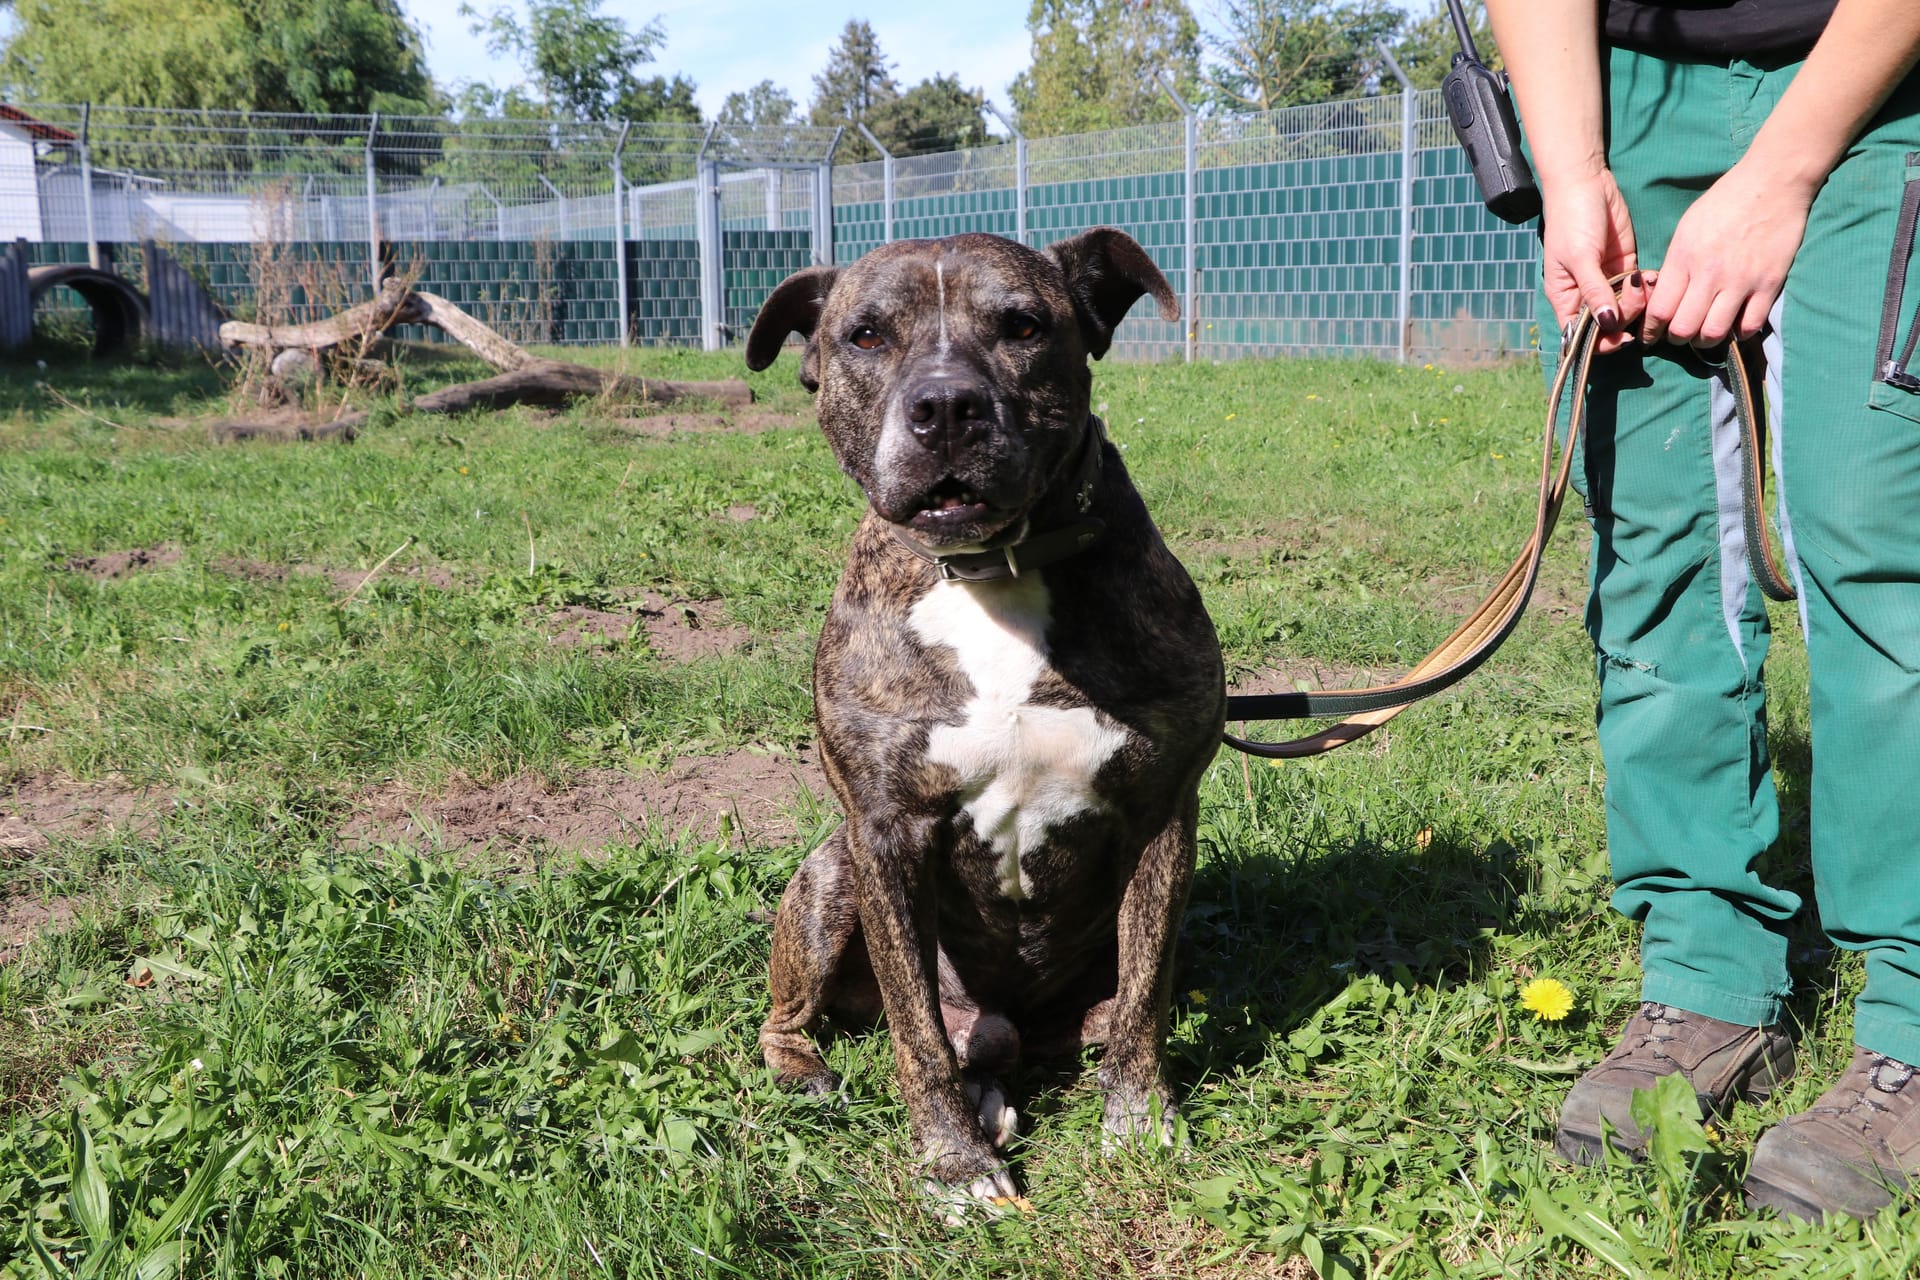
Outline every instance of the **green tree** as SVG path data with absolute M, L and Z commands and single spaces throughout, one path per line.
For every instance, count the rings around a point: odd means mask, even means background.
M 981 145 L 988 139 L 984 118 L 984 97 L 980 91 L 966 88 L 955 75 L 938 75 L 922 81 L 900 95 L 877 105 L 866 123 L 889 150 L 899 156 L 954 150 Z
M 695 97 L 697 86 L 692 79 L 676 73 L 670 78 L 660 75 L 634 81 L 624 89 L 614 104 L 615 118 L 636 123 L 702 123 L 703 116 Z
M 1197 81 L 1200 31 L 1186 0 L 1032 0 L 1027 24 L 1032 38 L 1032 62 L 1009 89 L 1022 130 L 1033 136 L 1092 131 L 1173 118 L 1178 112 L 1153 79 L 1163 72 L 1189 97 Z
M 241 109 L 303 113 L 346 112 L 426 113 L 439 109 L 439 97 L 426 73 L 419 33 L 393 0 L 14 0 L 15 25 L 0 48 L 0 82 L 9 94 L 23 99 L 182 109 Z
M 1459 48 L 1457 36 L 1443 3 L 1423 17 L 1408 22 L 1395 48 L 1395 55 L 1409 79 L 1419 88 L 1438 88 L 1450 68 L 1452 58 Z M 1503 65 L 1494 43 L 1483 0 L 1468 0 L 1464 5 L 1476 46 L 1488 65 L 1497 69 Z
M 729 93 L 717 116 L 718 123 L 735 126 L 783 126 L 799 123 L 798 107 L 792 96 L 768 78 L 746 90 Z
M 673 112 L 691 102 L 695 86 L 683 78 L 640 80 L 636 69 L 654 61 L 667 36 L 657 17 L 634 30 L 621 19 L 601 12 L 602 0 L 527 0 L 524 21 L 512 6 L 501 6 L 484 15 L 464 2 L 459 13 L 473 20 L 470 30 L 486 38 L 490 52 L 519 60 L 532 91 L 481 86 L 469 89 L 465 99 L 468 109 L 589 120 L 619 118 L 624 110 Z M 670 114 L 635 118 L 684 118 Z
M 870 122 L 877 108 L 899 96 L 899 91 L 870 23 L 849 19 L 836 46 L 830 52 L 826 67 L 812 78 L 816 91 L 809 109 L 809 123 L 816 126 L 847 128 L 835 158 L 848 162 L 874 159 L 878 154 L 851 126 L 857 122 Z
M 1393 44 L 1406 16 L 1384 0 L 1222 0 L 1219 29 L 1207 38 L 1206 97 L 1215 108 L 1229 112 L 1263 111 L 1394 88 L 1376 48 L 1376 40 Z

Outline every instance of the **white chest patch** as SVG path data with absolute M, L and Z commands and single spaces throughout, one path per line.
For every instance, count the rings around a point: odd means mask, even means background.
M 1030 896 L 1032 888 L 1021 865 L 1022 855 L 1039 847 L 1052 827 L 1100 805 L 1092 784 L 1100 768 L 1126 743 L 1126 729 L 1102 722 L 1091 707 L 1063 708 L 1032 705 L 1028 699 L 1049 661 L 1045 639 L 1051 603 L 1043 580 L 1038 577 L 986 584 L 942 581 L 914 606 L 909 620 L 924 643 L 949 647 L 974 690 L 959 725 L 937 725 L 928 736 L 928 759 L 954 768 L 960 777 L 963 805 L 975 831 L 998 855 L 1001 890 L 1014 901 Z

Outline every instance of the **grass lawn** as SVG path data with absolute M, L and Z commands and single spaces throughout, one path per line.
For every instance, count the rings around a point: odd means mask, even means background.
M 1575 507 L 1520 631 L 1468 684 L 1332 756 L 1276 767 L 1223 752 L 1202 785 L 1201 866 L 1184 928 L 1170 1055 L 1188 1144 L 1182 1153 L 1103 1157 L 1090 1071 L 1034 1066 L 1016 1081 L 1029 1125 L 1016 1165 L 1036 1212 L 955 1231 L 921 1208 L 884 1030 L 830 1043 L 846 1095 L 829 1107 L 772 1089 L 756 1052 L 771 910 L 794 865 L 837 821 L 812 755 L 808 661 L 859 504 L 810 422 L 791 354 L 754 383 L 755 409 L 634 419 L 597 409 L 439 419 L 387 412 L 353 445 L 212 445 L 203 422 L 230 412 L 213 371 L 52 355 L 0 368 L 0 1276 L 969 1276 L 1909 1276 L 1920 1263 L 1920 1216 L 1815 1229 L 1743 1211 L 1737 1188 L 1759 1130 L 1810 1101 L 1845 1060 L 1860 969 L 1806 926 L 1793 947 L 1806 1072 L 1771 1102 L 1703 1130 L 1682 1097 L 1659 1095 L 1655 1161 L 1577 1172 L 1548 1154 L 1557 1104 L 1574 1077 L 1604 1053 L 1638 998 L 1634 931 L 1608 912 L 1591 652 L 1579 625 L 1586 537 Z M 1532 515 L 1538 371 L 1294 361 L 1098 368 L 1095 397 L 1167 537 L 1203 587 L 1239 686 L 1338 685 L 1406 666 L 1446 633 L 1512 559 Z M 1784 793 L 1780 875 L 1807 894 L 1805 657 L 1788 613 L 1779 614 L 1770 727 Z M 587 356 L 667 378 L 742 376 L 737 356 L 644 350 Z M 1542 1023 L 1515 996 L 1537 975 L 1573 988 L 1572 1015 Z M 412 390 L 474 374 L 455 362 L 414 371 Z

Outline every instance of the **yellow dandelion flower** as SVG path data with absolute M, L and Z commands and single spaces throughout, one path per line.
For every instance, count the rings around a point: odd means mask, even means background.
M 1571 1011 L 1573 1006 L 1573 992 L 1560 981 L 1550 978 L 1540 978 L 1527 983 L 1519 993 L 1521 1006 L 1531 1012 L 1540 1020 L 1552 1022 L 1562 1021 Z
M 1208 999 L 1206 992 L 1196 989 L 1188 993 L 1190 1002 L 1194 1004 L 1203 1006 L 1207 1003 Z
M 457 468 L 460 475 L 465 475 L 469 474 L 469 468 L 465 466 L 461 466 Z

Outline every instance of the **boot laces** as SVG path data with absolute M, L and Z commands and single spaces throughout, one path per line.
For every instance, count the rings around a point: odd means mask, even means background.
M 1842 1105 L 1830 1108 L 1818 1108 L 1836 1116 L 1854 1122 L 1863 1133 L 1871 1133 L 1878 1117 L 1893 1114 L 1894 1108 L 1879 1100 L 1875 1095 L 1899 1095 L 1916 1074 L 1914 1067 L 1882 1054 L 1870 1054 L 1865 1087 L 1855 1090 L 1852 1097 Z
M 1642 1050 L 1648 1050 L 1657 1058 L 1671 1060 L 1671 1056 L 1666 1052 L 1666 1046 L 1679 1038 L 1680 1030 L 1685 1027 L 1688 1019 L 1684 1011 L 1674 1009 L 1663 1004 L 1646 1002 L 1641 1005 L 1640 1015 L 1647 1024 L 1647 1029 L 1628 1053 L 1637 1053 Z

